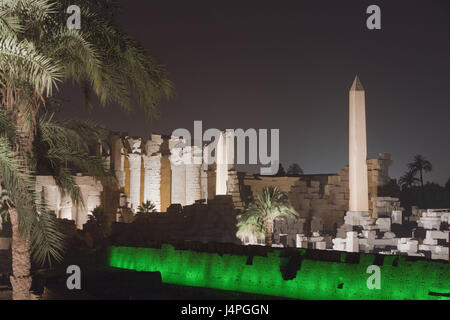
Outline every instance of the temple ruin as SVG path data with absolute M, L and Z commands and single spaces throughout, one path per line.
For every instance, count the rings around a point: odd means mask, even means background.
M 149 138 L 131 137 L 125 133 L 111 134 L 108 150 L 100 148 L 99 155 L 103 156 L 114 173 L 117 181 L 114 186 L 107 186 L 80 173 L 75 179 L 80 188 L 83 200 L 81 204 L 73 204 L 70 198 L 61 194 L 52 177 L 39 176 L 37 180 L 38 191 L 42 191 L 50 210 L 54 211 L 59 219 L 74 220 L 77 228 L 82 229 L 93 209 L 102 205 L 110 215 L 111 222 L 131 222 L 142 202 L 151 201 L 156 209 L 153 233 L 169 241 L 188 240 L 230 242 L 249 244 L 264 243 L 264 239 L 236 239 L 236 216 L 265 186 L 274 186 L 285 192 L 300 217 L 294 221 L 276 220 L 274 224 L 274 246 L 281 246 L 357 252 L 371 252 L 425 256 L 434 259 L 448 259 L 450 210 L 434 210 L 422 211 L 416 216 L 405 218 L 399 201 L 380 192 L 385 186 L 396 183 L 389 175 L 389 168 L 392 163 L 391 155 L 380 153 L 377 159 L 367 159 L 365 112 L 365 92 L 360 80 L 356 78 L 350 91 L 349 165 L 336 173 L 292 176 L 264 176 L 236 171 L 235 165 L 229 161 L 230 144 L 234 146 L 234 137 L 222 131 L 215 151 L 216 163 L 212 164 L 204 160 L 211 150 L 209 145 L 200 146 L 186 145 L 184 138 L 151 134 Z M 409 230 L 405 235 L 404 228 Z

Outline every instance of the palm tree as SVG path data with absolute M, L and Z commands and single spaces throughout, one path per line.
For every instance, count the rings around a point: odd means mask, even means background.
M 249 244 L 253 244 L 254 245 L 258 243 L 258 239 L 263 239 L 265 236 L 263 225 L 258 223 L 258 220 L 256 215 L 248 217 L 245 217 L 245 221 L 242 215 L 238 216 L 238 221 L 237 225 L 238 231 L 236 236 L 244 241 L 248 239 Z
M 407 165 L 409 169 L 414 175 L 419 174 L 419 179 L 421 186 L 422 191 L 424 187 L 423 174 L 425 172 L 431 172 L 432 170 L 432 164 L 421 155 L 416 155 L 413 162 Z
M 292 164 L 288 169 L 288 174 L 291 175 L 301 175 L 305 173 L 303 171 L 299 164 L 295 163 L 296 164 Z
M 17 137 L 8 115 L 0 112 L 0 172 L 2 188 L 1 209 L 6 218 L 11 221 L 13 229 L 13 240 L 27 250 L 19 255 L 13 255 L 13 275 L 29 277 L 31 257 L 39 264 L 51 263 L 52 258 L 61 261 L 63 248 L 63 235 L 58 231 L 56 216 L 46 210 L 44 201 L 35 188 L 35 175 L 26 170 L 16 159 L 14 147 L 17 143 Z M 75 204 L 85 205 L 82 200 L 79 188 L 75 183 L 74 174 L 81 171 L 100 179 L 105 183 L 111 183 L 112 177 L 101 158 L 89 155 L 89 143 L 91 139 L 101 140 L 102 129 L 87 122 L 68 121 L 63 123 L 58 123 L 51 117 L 40 117 L 36 125 L 37 133 L 33 143 L 34 152 L 30 162 L 37 163 L 33 166 L 53 176 L 62 193 L 70 195 Z M 31 285 L 31 277 L 27 282 L 13 282 L 13 299 L 24 299 L 29 298 L 29 285 Z M 18 227 L 28 228 L 29 238 L 25 240 L 20 234 Z M 27 210 L 27 214 L 24 218 L 31 221 L 13 220 L 22 217 L 18 215 L 18 209 Z M 67 164 L 71 165 L 73 169 L 67 168 Z M 14 260 L 20 258 L 24 260 Z
M 89 227 L 93 227 L 95 233 L 99 235 L 100 235 L 101 240 L 104 244 L 108 234 L 108 230 L 109 228 L 107 215 L 104 208 L 101 206 L 97 206 L 90 214 L 87 222 L 88 226 L 89 224 L 88 230 L 93 230 L 89 228 Z
M 399 180 L 399 184 L 404 188 L 410 188 L 414 186 L 414 185 L 420 180 L 415 177 L 416 174 L 412 171 L 407 171 Z
M 155 205 L 150 201 L 145 201 L 147 202 L 143 202 L 141 206 L 138 207 L 138 214 L 146 214 L 155 213 L 157 212 L 156 209 Z
M 150 201 L 147 201 L 142 203 L 142 205 L 138 207 L 138 211 L 134 218 L 134 221 L 139 224 L 146 224 L 152 222 L 151 217 L 152 219 L 153 214 L 157 212 L 155 205 Z
M 272 246 L 273 221 L 278 218 L 294 218 L 298 217 L 298 213 L 295 211 L 287 198 L 286 194 L 282 192 L 276 187 L 265 187 L 262 192 L 263 193 L 257 195 L 255 200 L 246 208 L 242 214 L 238 216 L 238 225 L 239 229 L 238 234 L 244 234 L 250 232 L 256 232 L 256 236 L 264 230 L 266 246 Z
M 31 159 L 36 131 L 37 114 L 60 82 L 71 80 L 83 89 L 88 106 L 92 107 L 93 103 L 92 97 L 94 93 L 103 106 L 116 101 L 124 110 L 130 110 L 134 103 L 142 106 L 148 118 L 157 115 L 157 109 L 160 99 L 171 94 L 172 86 L 163 67 L 157 64 L 145 49 L 118 28 L 115 20 L 116 6 L 110 6 L 110 1 L 88 0 L 2 0 L 0 4 L 0 103 L 3 113 L 10 113 L 14 129 L 17 134 L 16 144 L 9 144 L 3 139 L 4 168 L 10 169 L 0 173 L 6 188 L 11 192 L 11 198 L 8 202 L 13 233 L 12 247 L 13 263 L 13 274 L 11 278 L 14 298 L 29 299 L 28 289 L 31 283 L 29 254 L 30 250 L 31 225 L 40 211 L 35 205 L 39 199 L 35 199 L 33 173 L 36 169 Z M 65 27 L 66 11 L 69 5 L 78 5 L 82 10 L 82 30 L 71 30 Z M 67 183 L 68 177 L 63 167 L 56 167 L 64 177 L 60 182 Z M 17 173 L 14 177 L 10 176 L 12 169 Z M 55 157 L 70 156 L 60 154 Z M 8 162 L 11 156 L 14 161 Z M 48 251 L 52 255 L 56 252 Z

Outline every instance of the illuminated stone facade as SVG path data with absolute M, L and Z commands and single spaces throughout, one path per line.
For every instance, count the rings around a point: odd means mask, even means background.
M 104 189 L 101 183 L 95 180 L 94 178 L 85 176 L 79 176 L 75 177 L 75 182 L 79 187 L 82 201 L 83 202 L 75 205 L 67 195 L 63 196 L 59 190 L 53 177 L 47 176 L 37 176 L 37 191 L 42 192 L 46 200 L 49 210 L 53 211 L 58 218 L 71 220 L 75 221 L 77 228 L 81 229 L 88 220 L 90 213 L 98 206 L 102 205 L 102 193 Z

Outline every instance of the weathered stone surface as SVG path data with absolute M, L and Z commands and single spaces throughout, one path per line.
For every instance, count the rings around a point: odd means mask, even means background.
M 36 189 L 38 193 L 44 191 L 44 199 L 49 199 L 51 204 L 50 206 L 51 210 L 55 212 L 56 216 L 61 219 L 67 219 L 75 221 L 77 228 L 82 229 L 83 225 L 87 222 L 89 216 L 94 209 L 102 204 L 101 196 L 104 189 L 100 182 L 91 177 L 81 176 L 73 177 L 80 190 L 82 201 L 77 207 L 73 206 L 71 198 L 67 196 L 62 197 L 59 189 L 53 177 L 47 176 L 37 176 L 36 181 Z

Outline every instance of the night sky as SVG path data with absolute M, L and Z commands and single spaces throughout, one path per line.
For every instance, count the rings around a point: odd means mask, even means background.
M 124 131 L 132 135 L 147 136 L 151 131 L 169 135 L 176 127 L 192 130 L 194 120 L 202 120 L 205 128 L 280 129 L 280 146 L 281 162 L 285 168 L 297 161 L 306 173 L 335 173 L 348 163 L 348 91 L 357 73 L 366 89 L 367 107 L 368 155 L 375 158 L 379 152 L 392 153 L 394 162 L 389 175 L 398 179 L 415 154 L 423 154 L 434 166 L 434 171 L 425 178 L 443 185 L 450 177 L 450 0 L 394 1 L 374 1 L 349 0 L 341 1 L 191 0 L 125 1 L 122 19 L 124 28 L 145 46 L 160 63 L 165 65 L 176 88 L 176 97 L 161 104 L 161 119 L 146 124 L 142 113 L 124 114 L 118 107 L 98 108 L 90 115 L 85 110 L 81 91 L 66 86 L 61 89 L 60 96 L 70 100 L 62 116 L 100 120 L 113 131 Z M 366 8 L 372 4 L 380 5 L 382 12 L 382 31 L 371 31 L 366 28 Z

